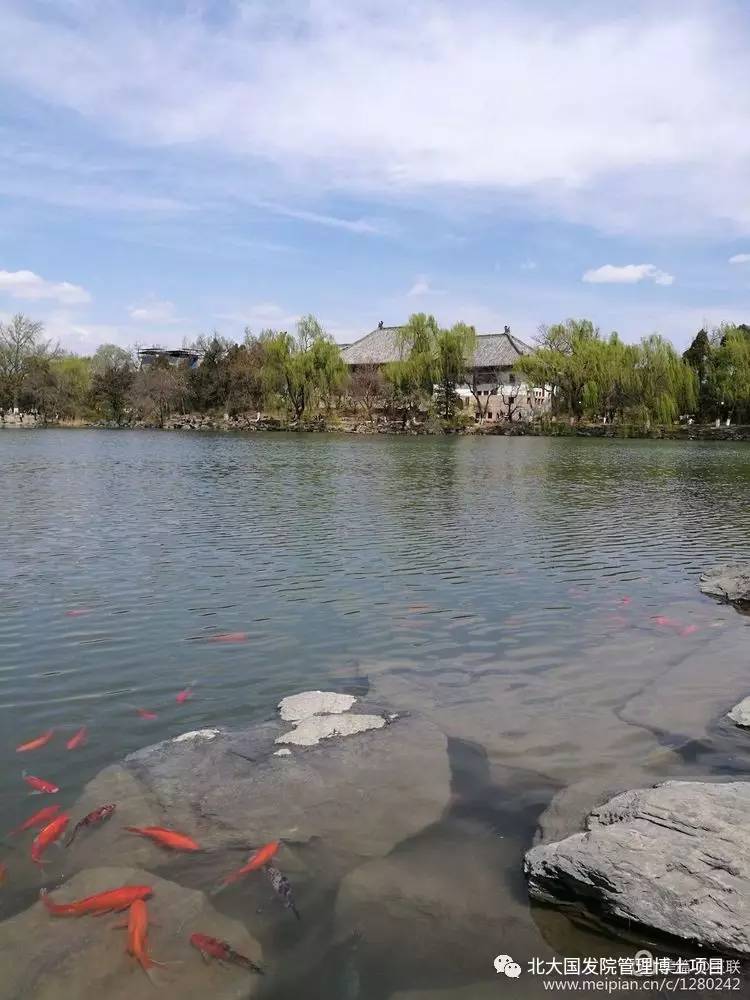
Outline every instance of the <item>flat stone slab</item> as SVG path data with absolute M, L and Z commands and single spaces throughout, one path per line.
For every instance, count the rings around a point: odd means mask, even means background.
M 744 727 L 750 727 L 750 696 L 744 699 L 733 707 L 727 715 L 728 718 L 734 722 L 737 726 Z
M 703 573 L 700 579 L 700 588 L 703 593 L 731 603 L 742 604 L 750 604 L 750 564 L 746 563 L 728 564 L 715 567 Z
M 111 867 L 82 871 L 50 895 L 57 902 L 71 901 L 126 884 L 151 885 L 155 893 L 147 903 L 150 921 L 160 926 L 149 929 L 149 951 L 154 960 L 172 963 L 167 968 L 154 970 L 155 987 L 133 958 L 126 954 L 127 931 L 111 929 L 128 916 L 117 915 L 98 917 L 54 917 L 38 902 L 24 912 L 0 923 L 0 951 L 3 973 L 0 979 L 0 1000 L 77 1000 L 99 997 L 109 1000 L 153 1000 L 154 996 L 178 997 L 182 1000 L 242 1000 L 256 995 L 264 978 L 236 967 L 204 964 L 199 954 L 188 943 L 189 934 L 197 931 L 228 941 L 236 950 L 264 967 L 260 945 L 240 923 L 216 912 L 202 892 L 190 890 L 136 868 Z
M 303 692 L 282 699 L 278 706 L 281 719 L 288 722 L 300 721 L 316 715 L 331 714 L 338 714 L 346 712 L 355 704 L 356 698 L 350 695 L 316 690 Z
M 302 720 L 292 730 L 277 737 L 275 742 L 281 744 L 291 744 L 308 747 L 319 745 L 320 741 L 338 737 L 346 737 L 373 730 L 381 729 L 387 724 L 384 716 L 361 714 L 347 714 L 345 715 L 318 715 Z
M 724 953 L 750 955 L 750 782 L 711 783 L 670 781 L 652 788 L 627 791 L 592 811 L 586 822 L 586 832 L 577 833 L 561 841 L 537 846 L 526 853 L 524 867 L 531 897 L 542 902 L 575 907 L 614 925 L 628 925 L 632 933 L 640 928 L 659 932 Z

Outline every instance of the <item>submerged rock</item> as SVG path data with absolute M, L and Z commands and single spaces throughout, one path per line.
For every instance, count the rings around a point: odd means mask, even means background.
M 207 851 L 220 852 L 216 862 L 228 871 L 243 861 L 241 852 L 278 838 L 289 844 L 306 844 L 318 837 L 342 856 L 371 857 L 387 853 L 395 844 L 438 819 L 450 797 L 450 776 L 446 737 L 436 725 L 416 717 L 402 718 L 387 727 L 382 716 L 375 716 L 383 730 L 364 732 L 341 741 L 328 740 L 293 756 L 277 757 L 276 741 L 286 727 L 276 720 L 238 731 L 212 731 L 211 739 L 186 739 L 178 737 L 130 754 L 121 764 L 106 768 L 89 783 L 72 811 L 74 821 L 107 801 L 118 804 L 115 816 L 99 828 L 81 832 L 63 858 L 66 873 L 99 864 L 125 861 L 150 869 L 184 861 L 185 855 L 169 851 L 124 830 L 124 826 L 162 825 L 192 836 Z M 362 717 L 333 716 L 337 723 Z
M 297 722 L 317 715 L 332 714 L 340 714 L 348 711 L 356 703 L 356 698 L 350 695 L 316 690 L 303 692 L 282 699 L 278 706 L 282 721 Z
M 733 707 L 727 715 L 727 717 L 741 727 L 750 727 L 750 696 L 744 699 Z
M 112 925 L 123 917 L 52 917 L 39 902 L 30 909 L 0 924 L 0 953 L 4 956 L 2 976 L 0 980 L 0 1000 L 79 1000 L 90 997 L 105 997 L 109 1000 L 152 1000 L 158 991 L 133 958 L 126 954 L 127 931 L 112 931 Z M 162 995 L 198 1000 L 238 1000 L 256 995 L 262 978 L 239 968 L 205 964 L 187 941 L 194 930 L 228 941 L 235 949 L 263 967 L 260 945 L 240 923 L 216 912 L 203 893 L 187 889 L 139 869 L 115 867 L 83 871 L 51 895 L 54 900 L 67 902 L 127 884 L 151 885 L 155 893 L 148 902 L 149 919 L 159 926 L 149 930 L 149 952 L 156 961 L 170 962 L 168 968 L 153 971 Z
M 702 574 L 700 581 L 700 589 L 705 594 L 722 599 L 726 602 L 742 605 L 750 605 L 750 564 L 744 563 L 723 565 L 711 569 Z
M 587 831 L 558 842 L 535 847 L 526 853 L 524 867 L 530 895 L 536 900 L 576 908 L 606 922 L 656 931 L 725 953 L 750 955 L 750 782 L 714 783 L 670 781 L 655 787 L 624 792 L 591 812 L 586 823 Z

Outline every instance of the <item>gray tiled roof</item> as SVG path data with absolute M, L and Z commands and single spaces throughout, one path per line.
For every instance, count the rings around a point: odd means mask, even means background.
M 343 360 L 349 365 L 383 364 L 399 360 L 400 356 L 397 336 L 400 326 L 378 328 L 342 350 Z M 511 367 L 520 356 L 531 352 L 532 348 L 512 334 L 503 333 L 499 334 L 479 335 L 473 361 L 473 367 Z

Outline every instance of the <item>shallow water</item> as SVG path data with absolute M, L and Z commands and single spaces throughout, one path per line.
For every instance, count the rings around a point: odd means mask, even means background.
M 392 854 L 424 890 L 413 910 L 373 904 L 350 936 L 329 932 L 340 873 L 298 886 L 304 925 L 263 930 L 264 917 L 237 905 L 275 964 L 264 996 L 357 999 L 543 995 L 537 976 L 497 983 L 491 960 L 502 951 L 524 964 L 535 955 L 632 955 L 637 947 L 574 927 L 563 915 L 528 906 L 519 864 L 540 819 L 549 834 L 570 833 L 593 802 L 605 793 L 669 777 L 750 772 L 750 741 L 720 718 L 747 690 L 748 619 L 699 595 L 696 577 L 709 564 L 750 556 L 750 445 L 501 438 L 365 438 L 278 434 L 246 436 L 50 430 L 0 433 L 0 505 L 4 528 L 0 559 L 0 804 L 8 830 L 42 805 L 20 780 L 22 767 L 60 785 L 66 806 L 100 769 L 138 747 L 196 728 L 267 720 L 281 696 L 312 686 L 366 692 L 395 708 L 423 712 L 448 734 L 453 789 L 441 818 Z M 30 875 L 14 883 L 12 850 L 8 883 L 0 889 L 0 915 L 7 917 L 29 902 Z M 304 858 L 305 871 L 334 871 L 335 843 Z M 16 755 L 15 745 L 57 727 L 57 741 L 32 754 Z M 90 732 L 86 747 L 66 753 L 63 740 L 85 724 Z M 193 682 L 193 698 L 179 705 L 174 696 Z M 157 713 L 155 720 L 139 718 L 138 707 Z

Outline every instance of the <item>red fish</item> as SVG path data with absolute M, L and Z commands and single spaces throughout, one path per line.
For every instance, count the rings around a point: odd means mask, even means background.
M 54 736 L 54 730 L 49 730 L 38 737 L 28 742 L 22 744 L 16 747 L 16 752 L 19 753 L 31 751 L 41 748 L 48 744 Z
M 149 919 L 147 905 L 143 898 L 136 898 L 130 905 L 127 924 L 119 926 L 126 926 L 128 930 L 128 939 L 127 952 L 137 960 L 147 975 L 151 978 L 150 969 L 156 967 L 164 967 L 164 963 L 157 962 L 149 956 L 147 941 Z
M 148 898 L 152 895 L 153 891 L 151 886 L 138 885 L 140 886 L 123 886 L 119 888 L 102 892 L 80 900 L 69 903 L 57 904 L 50 899 L 45 889 L 40 890 L 40 898 L 47 910 L 55 916 L 80 916 L 88 914 L 101 914 L 114 911 L 120 911 L 129 908 L 135 900 Z
M 41 859 L 44 852 L 51 844 L 58 840 L 65 830 L 69 822 L 70 818 L 68 814 L 62 813 L 41 830 L 37 835 L 32 843 L 31 852 L 31 858 L 34 863 L 39 864 L 43 863 Z
M 11 831 L 11 835 L 15 835 L 35 827 L 40 827 L 46 825 L 60 810 L 60 805 L 53 805 L 44 808 L 35 813 L 15 829 Z
M 182 704 L 193 697 L 192 687 L 188 687 L 177 694 L 175 699 L 178 704 Z
M 22 774 L 23 778 L 30 787 L 34 789 L 34 793 L 42 793 L 53 794 L 59 792 L 59 787 L 45 780 L 28 774 L 24 771 Z
M 270 861 L 278 851 L 281 845 L 280 841 L 276 840 L 268 843 L 255 851 L 244 865 L 222 879 L 221 884 L 224 885 L 232 884 L 240 879 L 246 874 L 262 867 Z
M 248 637 L 248 633 L 244 632 L 232 632 L 228 633 L 221 633 L 210 636 L 208 641 L 219 643 L 238 643 L 247 641 Z
M 0 862 L 0 885 L 6 881 L 8 872 L 7 865 L 4 863 Z
M 264 974 L 262 969 L 250 959 L 235 951 L 227 942 L 199 933 L 192 933 L 189 940 L 192 946 L 199 950 L 204 960 L 208 962 L 210 958 L 233 963 L 258 974 Z
M 140 717 L 146 720 L 154 720 L 158 718 L 157 713 L 142 708 L 138 708 L 137 713 Z
M 74 828 L 72 833 L 65 846 L 70 847 L 80 829 L 102 822 L 108 818 L 115 812 L 116 806 L 113 804 L 107 804 L 91 812 L 79 821 Z
M 620 598 L 620 604 L 624 606 L 630 605 L 632 601 L 632 598 L 628 596 L 624 596 Z
M 74 750 L 84 745 L 87 741 L 87 730 L 85 726 L 76 732 L 74 736 L 69 739 L 66 744 L 67 751 Z
M 155 826 L 141 828 L 127 826 L 123 829 L 136 834 L 151 839 L 162 846 L 181 851 L 201 851 L 200 846 L 191 838 L 184 834 L 164 828 Z
M 690 624 L 680 629 L 679 635 L 683 636 L 687 636 L 693 634 L 698 631 L 699 627 L 694 624 Z
M 65 612 L 65 615 L 69 617 L 77 617 L 85 615 L 90 613 L 90 609 L 86 608 L 80 608 L 76 609 L 71 609 Z
M 680 623 L 673 619 L 663 615 L 652 616 L 652 620 L 659 626 L 675 628 L 680 627 Z

